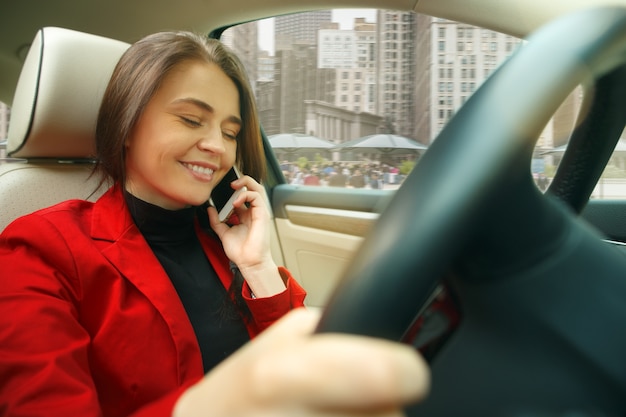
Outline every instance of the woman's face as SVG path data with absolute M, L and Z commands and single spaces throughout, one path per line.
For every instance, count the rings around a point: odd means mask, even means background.
M 235 163 L 237 144 L 237 136 L 241 129 L 240 107 L 238 90 L 230 78 L 216 65 L 198 61 L 189 61 L 180 64 L 167 75 L 158 90 L 146 106 L 128 140 L 126 162 L 127 175 L 126 190 L 140 199 L 167 209 L 177 209 L 192 205 L 199 205 L 208 200 L 213 188 Z

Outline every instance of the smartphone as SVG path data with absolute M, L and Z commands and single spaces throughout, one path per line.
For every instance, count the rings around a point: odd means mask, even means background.
M 216 185 L 211 194 L 209 202 L 212 205 L 217 209 L 220 222 L 226 222 L 234 210 L 233 203 L 240 193 L 244 192 L 248 189 L 244 187 L 235 191 L 231 186 L 231 182 L 242 176 L 234 165 L 227 173 L 221 181 Z

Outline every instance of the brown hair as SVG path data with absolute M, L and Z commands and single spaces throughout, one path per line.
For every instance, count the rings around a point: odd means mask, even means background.
M 240 102 L 240 112 L 243 124 L 237 140 L 236 164 L 240 170 L 260 182 L 264 179 L 266 169 L 257 111 L 252 91 L 243 65 L 233 52 L 217 40 L 189 32 L 160 32 L 145 37 L 132 45 L 123 55 L 114 70 L 104 95 L 98 116 L 96 130 L 96 142 L 97 160 L 95 169 L 101 176 L 101 184 L 110 180 L 123 186 L 126 179 L 125 156 L 125 143 L 130 136 L 143 110 L 170 71 L 183 62 L 194 60 L 216 64 L 234 83 L 238 89 Z

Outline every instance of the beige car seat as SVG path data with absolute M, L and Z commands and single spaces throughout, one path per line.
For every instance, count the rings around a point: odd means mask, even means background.
M 93 35 L 54 27 L 47 27 L 38 31 L 22 68 L 11 109 L 11 117 L 6 146 L 9 159 L 0 164 L 0 232 L 15 218 L 61 201 L 74 198 L 95 199 L 104 192 L 104 186 L 97 190 L 98 178 L 90 177 L 95 151 L 94 135 L 97 116 L 103 94 L 114 67 L 129 44 Z

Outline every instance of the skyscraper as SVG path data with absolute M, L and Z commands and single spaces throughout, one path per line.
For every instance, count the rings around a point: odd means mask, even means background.
M 421 83 L 417 83 L 417 95 L 424 101 L 429 101 L 427 116 L 420 119 L 420 133 L 430 142 L 435 138 L 454 114 L 486 79 L 517 47 L 521 43 L 520 39 L 500 33 L 444 19 L 422 16 L 418 19 L 417 32 L 417 39 L 428 40 L 420 43 L 417 58 Z M 426 111 L 421 105 L 417 113 Z M 419 64 L 429 62 L 429 67 Z
M 274 25 L 275 29 L 275 34 L 276 50 L 284 49 L 288 48 L 291 43 L 297 42 L 301 44 L 317 45 L 317 31 L 324 25 L 331 22 L 332 18 L 332 10 L 324 10 L 276 17 Z
M 375 90 L 376 24 L 366 22 L 364 18 L 356 18 L 353 30 L 340 30 L 338 23 L 319 30 L 318 41 L 318 56 L 317 65 L 318 69 L 327 68 L 336 69 L 336 82 L 337 90 L 334 94 L 335 99 L 333 103 L 338 107 L 356 112 L 363 112 L 374 113 L 376 99 Z
M 417 92 L 415 87 L 417 58 L 415 48 L 417 37 L 417 15 L 413 13 L 388 10 L 379 10 L 377 14 L 377 36 L 378 42 L 377 65 L 377 100 L 376 113 L 384 117 L 386 133 L 395 133 L 410 137 L 415 137 L 416 122 L 416 106 Z
M 257 72 L 259 48 L 258 47 L 258 22 L 235 26 L 225 31 L 221 38 L 222 42 L 233 50 L 242 62 L 248 75 L 250 83 L 254 90 L 256 81 L 258 77 Z

